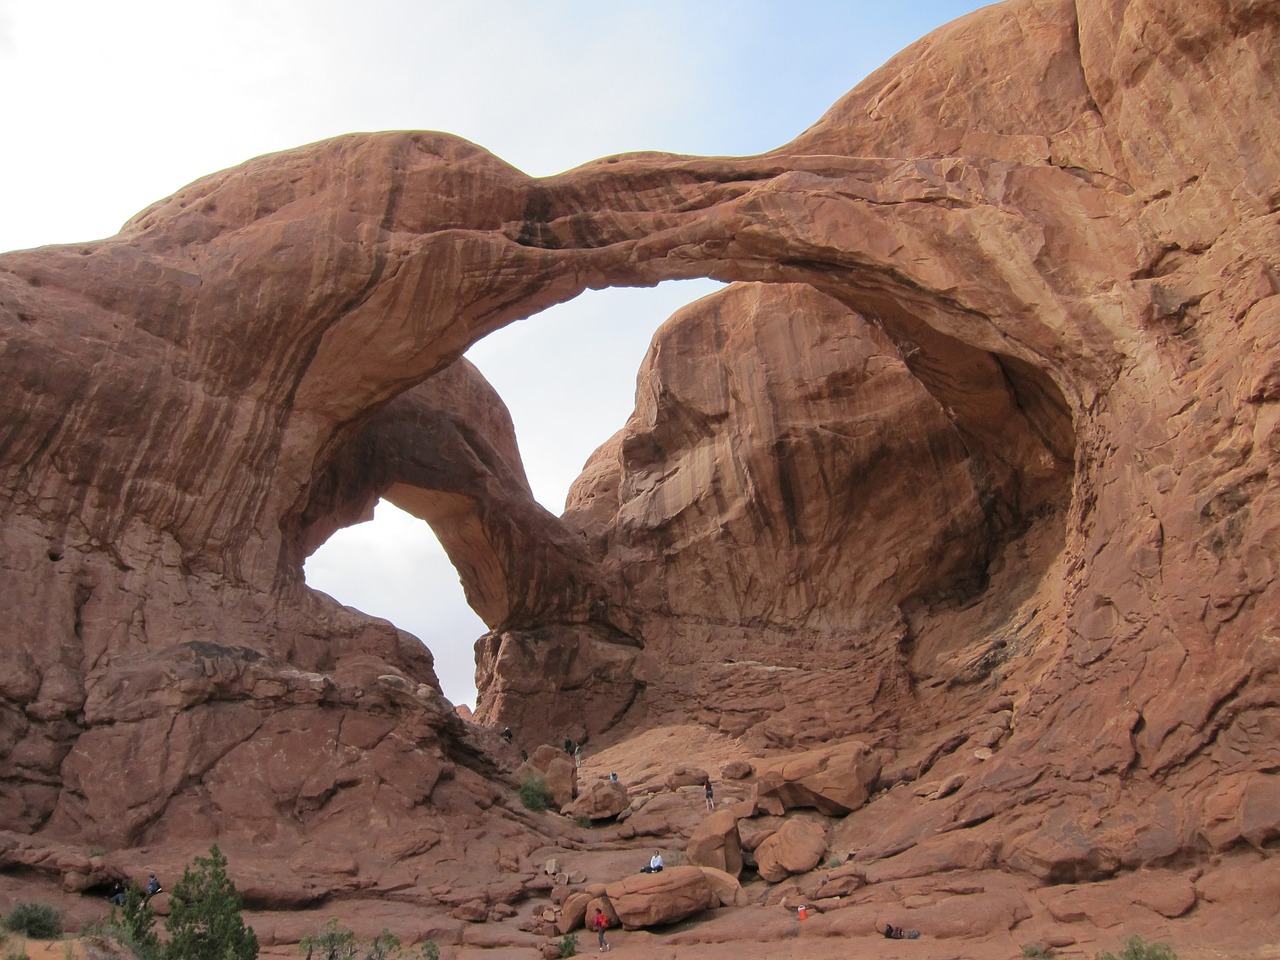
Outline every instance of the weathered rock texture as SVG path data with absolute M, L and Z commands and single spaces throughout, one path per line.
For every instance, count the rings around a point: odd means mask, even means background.
M 114 239 L 0 256 L 0 610 L 0 821 L 5 859 L 90 883 L 109 867 L 56 853 L 60 845 L 169 848 L 176 860 L 214 836 L 262 873 L 260 903 L 302 903 L 356 890 L 438 902 L 469 919 L 502 917 L 531 888 L 527 857 L 553 828 L 524 820 L 438 692 L 429 656 L 414 639 L 306 591 L 300 568 L 307 551 L 385 494 L 436 526 L 490 632 L 478 645 L 483 720 L 511 723 L 532 746 L 548 735 L 620 739 L 652 722 L 691 717 L 735 736 L 756 755 L 858 735 L 883 758 L 879 796 L 837 825 L 872 891 L 884 880 L 920 906 L 959 896 L 931 876 L 995 868 L 1033 883 L 1082 883 L 1229 854 L 1236 859 L 1195 889 L 1220 911 L 1280 836 L 1280 651 L 1276 628 L 1280 435 L 1280 9 L 1261 0 L 1010 0 L 940 30 L 870 76 L 799 139 L 767 155 L 730 160 L 630 154 L 534 181 L 469 143 L 434 133 L 351 136 L 256 160 L 197 182 L 136 216 Z M 694 276 L 749 282 L 680 313 L 654 340 L 633 418 L 593 459 L 562 521 L 534 506 L 492 393 L 457 359 L 476 338 L 588 288 Z M 1001 879 L 936 914 L 940 930 L 1009 929 L 1046 909 Z M 884 917 L 874 896 L 808 928 L 842 934 Z M 442 881 L 458 863 L 499 863 L 495 877 L 462 885 Z M 287 865 L 298 845 L 313 847 L 314 874 Z

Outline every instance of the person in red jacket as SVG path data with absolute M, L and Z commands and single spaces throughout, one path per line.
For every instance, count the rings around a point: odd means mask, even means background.
M 610 946 L 607 942 L 605 936 L 605 931 L 608 926 L 608 919 L 601 909 L 597 908 L 590 924 L 591 928 L 596 931 L 598 936 L 599 952 L 605 952 L 609 950 Z

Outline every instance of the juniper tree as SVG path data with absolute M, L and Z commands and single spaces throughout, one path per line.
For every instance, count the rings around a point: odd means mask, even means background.
M 260 948 L 254 930 L 246 926 L 241 915 L 243 900 L 226 873 L 227 861 L 214 843 L 208 857 L 195 857 L 195 870 L 188 866 L 170 894 L 170 914 L 165 923 L 170 939 L 164 950 L 165 960 L 256 960 Z
M 122 904 L 118 907 L 112 905 L 108 926 L 118 930 L 139 960 L 159 960 L 162 951 L 155 928 L 155 915 L 149 901 L 137 884 L 130 882 L 126 888 Z

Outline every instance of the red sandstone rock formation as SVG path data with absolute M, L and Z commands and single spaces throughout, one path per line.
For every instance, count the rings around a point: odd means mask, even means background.
M 1280 295 L 1280 11 L 1250 0 L 1011 0 L 938 31 L 870 76 L 800 138 L 762 157 L 719 160 L 633 154 L 533 181 L 473 145 L 437 133 L 351 136 L 257 160 L 200 181 L 138 215 L 115 239 L 0 256 L 0 607 L 7 615 L 0 670 L 0 863 L 43 871 L 80 890 L 133 865 L 144 846 L 178 863 L 215 838 L 241 861 L 259 907 L 313 904 L 335 895 L 416 900 L 473 919 L 502 919 L 539 884 L 531 857 L 565 826 L 525 816 L 437 690 L 430 656 L 414 638 L 306 591 L 300 569 L 305 552 L 384 493 L 436 525 L 491 633 L 479 644 L 483 720 L 507 722 L 530 737 L 623 738 L 649 724 L 690 717 L 738 738 L 754 757 L 858 734 L 884 758 L 877 797 L 830 828 L 859 871 L 827 878 L 861 898 L 807 921 L 817 936 L 854 934 L 884 920 L 948 935 L 988 935 L 1082 914 L 1103 924 L 1108 900 L 1073 888 L 1113 877 L 1114 897 L 1153 916 L 1247 917 L 1240 889 L 1274 890 L 1267 860 L 1280 833 L 1280 659 L 1275 638 Z M 632 421 L 594 457 L 562 523 L 531 503 L 502 415 L 458 356 L 481 335 L 590 287 L 700 275 L 750 283 L 679 314 L 655 340 Z M 1153 896 L 1143 874 L 1196 866 L 1162 886 L 1177 896 Z M 456 883 L 459 863 L 488 870 Z

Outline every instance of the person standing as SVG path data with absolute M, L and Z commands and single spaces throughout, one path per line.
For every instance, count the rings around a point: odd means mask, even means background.
M 705 783 L 705 799 L 708 812 L 714 810 L 714 796 L 711 781 L 708 779 Z
M 601 908 L 597 907 L 591 923 L 591 928 L 597 932 L 598 938 L 598 946 L 599 952 L 605 952 L 609 950 L 610 946 L 606 940 L 605 935 L 605 931 L 608 926 L 608 919 Z

